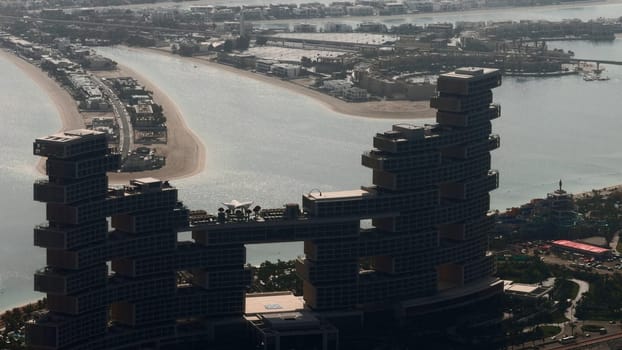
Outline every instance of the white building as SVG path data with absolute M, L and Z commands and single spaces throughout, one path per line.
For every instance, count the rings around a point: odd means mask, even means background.
M 282 63 L 273 64 L 271 68 L 272 73 L 277 76 L 284 78 L 294 78 L 299 76 L 301 67 L 298 65 Z
M 323 83 L 322 88 L 328 91 L 334 95 L 337 96 L 343 96 L 346 89 L 351 88 L 352 86 L 352 82 L 345 80 L 324 80 Z
M 257 72 L 265 73 L 270 72 L 273 65 L 278 63 L 278 61 L 266 59 L 258 59 L 257 61 L 256 59 L 256 64 L 255 68 Z

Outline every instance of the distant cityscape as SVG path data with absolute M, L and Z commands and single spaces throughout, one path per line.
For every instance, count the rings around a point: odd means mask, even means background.
M 197 12 L 209 13 L 212 20 L 231 20 L 242 15 L 251 20 L 336 17 L 349 16 L 387 16 L 421 12 L 458 11 L 490 7 L 544 6 L 565 3 L 573 3 L 578 1 L 528 0 L 445 0 L 441 1 L 421 0 L 390 1 L 384 0 L 366 0 L 323 2 L 312 2 L 295 4 L 287 3 L 279 3 L 264 5 L 235 4 L 230 6 L 224 5 L 192 5 L 195 0 L 54 0 L 1 0 L 0 5 L 5 10 L 36 10 L 60 8 L 91 7 L 110 7 L 126 5 L 153 4 L 168 2 L 182 3 L 192 11 Z

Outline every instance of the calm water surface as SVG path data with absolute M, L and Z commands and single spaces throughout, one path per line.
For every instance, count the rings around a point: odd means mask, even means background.
M 9 62 L 0 59 L 0 113 L 3 126 L 0 130 L 0 186 L 1 190 L 0 211 L 1 234 L 0 255 L 0 310 L 31 300 L 39 294 L 32 292 L 33 286 L 32 273 L 43 265 L 45 260 L 43 250 L 33 246 L 32 226 L 45 221 L 44 205 L 32 201 L 32 184 L 38 175 L 35 171 L 36 160 L 32 153 L 32 142 L 36 137 L 55 132 L 60 129 L 61 125 L 56 109 L 46 94 L 18 68 Z
M 374 133 L 388 129 L 394 121 L 359 118 L 335 113 L 313 100 L 282 88 L 240 77 L 235 74 L 204 66 L 195 67 L 178 58 L 117 48 L 105 48 L 100 52 L 147 76 L 178 103 L 188 124 L 207 145 L 207 168 L 202 174 L 173 183 L 180 188 L 180 197 L 190 208 L 216 211 L 221 202 L 233 199 L 254 201 L 264 207 L 277 207 L 287 202 L 300 202 L 301 194 L 315 188 L 325 191 L 356 188 L 371 183 L 371 172 L 360 165 L 360 153 L 370 148 Z M 542 79 L 528 78 L 505 78 L 502 86 L 494 91 L 496 102 L 502 103 L 502 118 L 494 121 L 493 129 L 502 136 L 502 147 L 493 153 L 494 165 L 501 173 L 501 186 L 492 195 L 492 207 L 501 209 L 526 202 L 531 198 L 544 196 L 561 178 L 569 191 L 582 191 L 622 182 L 622 151 L 619 133 L 622 128 L 622 67 L 607 66 L 605 73 L 612 79 L 605 82 L 585 82 L 578 76 Z M 32 183 L 37 176 L 34 170 L 36 159 L 30 154 L 33 138 L 55 132 L 60 126 L 56 111 L 47 96 L 17 68 L 8 62 L 0 59 L 0 104 L 5 128 L 0 129 L 0 186 L 4 199 L 0 203 L 3 243 L 0 247 L 0 310 L 39 297 L 32 291 L 32 273 L 44 264 L 44 250 L 32 246 L 32 227 L 44 220 L 44 206 L 32 201 Z M 577 57 L 622 58 L 622 40 L 611 43 L 561 42 L 550 45 L 575 51 Z M 248 262 L 257 263 L 268 258 L 288 259 L 303 253 L 300 244 L 249 246 Z

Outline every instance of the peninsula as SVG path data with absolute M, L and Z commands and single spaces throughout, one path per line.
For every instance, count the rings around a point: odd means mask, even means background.
M 114 71 L 98 71 L 94 75 L 100 78 L 114 78 L 131 76 L 141 82 L 166 113 L 167 137 L 167 143 L 153 145 L 159 155 L 166 157 L 166 163 L 159 169 L 140 171 L 140 176 L 154 176 L 163 178 L 176 179 L 187 177 L 199 173 L 205 168 L 206 160 L 206 149 L 199 137 L 192 132 L 185 122 L 180 108 L 162 91 L 143 76 L 126 67 L 120 66 Z M 0 50 L 0 55 L 23 71 L 46 92 L 56 108 L 61 121 L 62 129 L 65 130 L 85 127 L 85 116 L 81 113 L 77 102 L 66 89 L 31 62 L 4 50 Z M 109 174 L 110 183 L 125 183 L 131 179 L 137 177 L 138 172 L 118 172 Z M 40 173 L 45 173 L 45 161 L 40 161 L 37 166 Z

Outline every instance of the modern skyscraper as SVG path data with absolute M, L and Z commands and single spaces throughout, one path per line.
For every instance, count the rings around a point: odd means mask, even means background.
M 118 188 L 108 188 L 107 171 L 115 171 L 119 166 L 119 156 L 109 153 L 105 134 L 87 130 L 75 130 L 37 139 L 34 144 L 34 154 L 47 157 L 46 168 L 48 179 L 34 183 L 34 199 L 46 203 L 47 225 L 37 226 L 34 231 L 34 244 L 47 249 L 47 267 L 35 273 L 35 290 L 47 293 L 48 314 L 26 330 L 30 349 L 108 349 L 175 335 L 175 312 L 183 307 L 183 300 L 177 292 L 175 269 L 169 264 L 170 269 L 129 269 L 124 259 L 130 256 L 158 256 L 178 250 L 177 230 L 187 226 L 187 210 L 177 204 L 177 190 L 158 180 L 148 178 L 131 181 L 130 185 Z M 128 327 L 116 327 L 117 322 Z
M 502 293 L 502 284 L 492 276 L 495 264 L 486 251 L 487 234 L 493 223 L 489 216 L 489 191 L 498 187 L 498 173 L 491 169 L 490 151 L 499 147 L 499 138 L 491 133 L 491 120 L 500 116 L 500 107 L 492 104 L 491 89 L 501 84 L 501 73 L 494 69 L 464 68 L 438 77 L 438 96 L 431 100 L 431 106 L 438 109 L 437 124 L 422 126 L 400 124 L 374 137 L 374 149 L 362 155 L 362 165 L 373 169 L 373 185 L 350 191 L 330 192 L 312 191 L 302 197 L 302 211 L 298 204 L 288 204 L 283 208 L 250 210 L 248 203 L 233 202 L 213 215 L 200 211 L 190 214 L 177 200 L 177 190 L 156 179 L 139 179 L 122 188 L 108 189 L 105 172 L 117 168 L 118 157 L 108 154 L 103 133 L 78 130 L 35 140 L 34 154 L 46 157 L 49 180 L 35 183 L 35 199 L 47 203 L 48 226 L 35 228 L 35 244 L 47 249 L 47 267 L 35 275 L 35 289 L 48 293 L 49 314 L 28 329 L 28 342 L 33 349 L 118 349 L 147 344 L 155 348 L 202 337 L 218 338 L 219 327 L 244 324 L 245 293 L 251 277 L 245 266 L 245 244 L 304 241 L 305 258 L 297 260 L 297 274 L 303 279 L 306 308 L 300 316 L 247 318 L 266 349 L 278 349 L 281 340 L 306 334 L 318 335 L 323 349 L 337 349 L 335 329 L 326 325 L 323 319 L 387 309 L 404 318 L 471 304 Z M 177 231 L 192 231 L 193 242 L 177 242 Z M 300 320 L 294 327 L 289 320 Z M 107 217 L 113 229 L 108 231 Z

